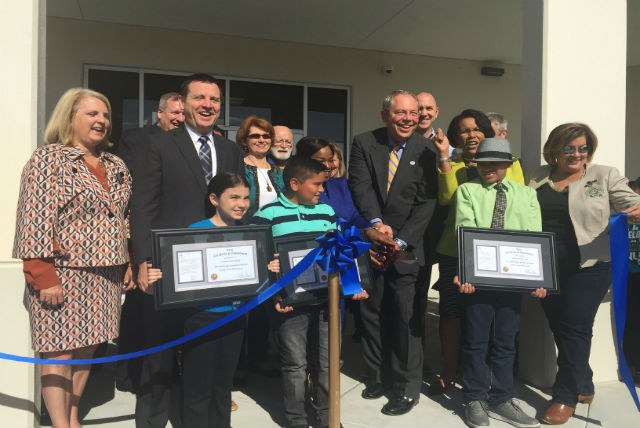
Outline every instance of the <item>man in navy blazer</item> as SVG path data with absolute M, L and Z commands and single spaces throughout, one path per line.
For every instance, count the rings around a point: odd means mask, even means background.
M 394 91 L 384 99 L 381 115 L 386 127 L 354 136 L 349 167 L 349 183 L 354 201 L 362 216 L 374 225 L 386 225 L 391 227 L 397 249 L 405 251 L 406 257 L 395 261 L 386 271 L 376 273 L 369 299 L 362 301 L 361 311 L 365 334 L 363 338 L 363 351 L 368 380 L 362 395 L 364 399 L 375 399 L 388 392 L 391 398 L 381 411 L 387 415 L 398 415 L 409 412 L 418 402 L 422 383 L 422 317 L 419 300 L 426 297 L 424 282 L 417 283 L 418 275 L 425 265 L 423 236 L 436 203 L 437 187 L 434 154 L 427 148 L 428 140 L 415 132 L 418 122 L 418 104 L 416 96 L 406 91 Z M 397 154 L 395 175 L 389 173 L 390 153 L 395 149 Z
M 138 287 L 152 299 L 153 288 L 149 284 L 147 278 L 147 261 L 151 256 L 151 229 L 164 228 L 184 228 L 207 217 L 207 179 L 223 171 L 243 173 L 241 151 L 237 145 L 223 137 L 213 134 L 213 127 L 220 114 L 221 104 L 221 91 L 217 79 L 205 74 L 197 74 L 189 77 L 182 85 L 181 93 L 184 104 L 185 121 L 184 126 L 163 133 L 151 143 L 148 154 L 136 164 L 137 169 L 131 206 L 131 235 L 134 260 L 138 267 Z M 164 427 L 168 421 L 173 360 L 173 350 L 169 350 L 145 356 L 136 405 L 136 427 Z M 142 327 L 145 331 L 145 347 L 154 346 L 183 333 L 183 316 L 177 311 L 148 312 L 144 314 L 148 328 Z M 210 171 L 205 171 L 198 155 L 206 144 L 210 153 Z

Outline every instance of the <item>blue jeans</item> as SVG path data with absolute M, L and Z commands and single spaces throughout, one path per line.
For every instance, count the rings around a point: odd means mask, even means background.
M 461 357 L 460 372 L 464 389 L 464 401 L 472 401 L 477 400 L 488 401 L 489 405 L 494 406 L 514 398 L 516 394 L 513 382 L 513 367 L 516 353 L 515 344 L 515 337 L 518 330 L 522 295 L 515 292 L 477 291 L 472 294 L 463 296 L 464 308 L 463 326 L 461 342 Z M 493 337 L 488 366 L 485 359 L 490 333 Z M 494 322 L 494 330 L 490 331 L 492 319 Z
M 328 426 L 328 316 L 325 304 L 300 308 L 286 314 L 277 314 L 276 336 L 279 350 L 282 376 L 283 397 L 285 418 L 288 425 L 307 425 L 310 419 L 313 426 Z M 305 385 L 307 377 L 308 361 L 314 361 L 313 396 L 314 417 L 308 418 L 305 407 Z M 307 355 L 307 350 L 312 353 L 316 355 Z
M 589 360 L 592 337 L 592 329 L 596 313 L 611 283 L 610 263 L 600 262 L 595 265 L 578 271 L 563 273 L 561 265 L 560 278 L 560 294 L 549 296 L 541 301 L 558 349 L 558 355 L 557 359 L 558 371 L 553 388 L 553 401 L 572 407 L 576 406 L 578 394 L 589 395 L 594 394 L 593 373 L 589 365 Z

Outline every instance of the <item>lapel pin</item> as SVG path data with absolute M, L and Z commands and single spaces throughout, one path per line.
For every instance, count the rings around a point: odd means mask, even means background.
M 413 165 L 411 166 L 415 165 L 415 160 L 414 162 L 413 160 L 409 162 L 411 164 L 409 165 Z

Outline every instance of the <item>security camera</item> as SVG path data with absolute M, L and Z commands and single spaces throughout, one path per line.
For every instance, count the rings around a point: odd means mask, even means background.
M 382 71 L 383 73 L 388 75 L 393 73 L 394 69 L 394 66 L 392 65 L 384 65 L 386 66 L 382 66 Z

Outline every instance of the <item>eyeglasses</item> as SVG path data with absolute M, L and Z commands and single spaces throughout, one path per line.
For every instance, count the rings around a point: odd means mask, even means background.
M 482 130 L 478 128 L 473 128 L 475 129 L 468 129 L 462 130 L 458 133 L 461 135 L 469 135 L 472 133 L 482 133 L 484 134 Z
M 258 139 L 261 137 L 266 140 L 270 140 L 271 138 L 270 134 L 265 133 L 265 134 L 252 133 L 254 134 L 248 134 L 247 138 L 252 139 Z
M 563 147 L 561 151 L 565 154 L 573 154 L 577 149 L 577 152 L 581 154 L 585 154 L 589 152 L 589 148 L 588 146 L 584 146 L 578 147 L 568 145 Z
M 291 145 L 292 147 L 293 142 L 291 140 L 285 139 L 276 139 L 274 142 L 278 144 L 279 144 L 286 145 L 284 144 Z

